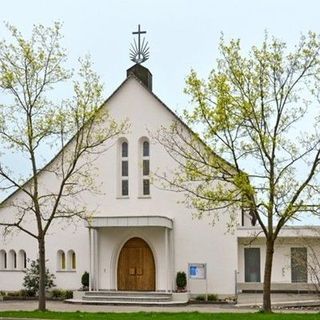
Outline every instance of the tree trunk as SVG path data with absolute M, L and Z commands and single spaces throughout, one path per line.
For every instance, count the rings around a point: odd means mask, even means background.
M 272 267 L 273 261 L 274 245 L 274 241 L 271 239 L 267 238 L 266 243 L 266 252 L 265 269 L 264 274 L 263 295 L 263 310 L 266 312 L 272 312 L 271 305 L 271 281 Z
M 39 253 L 39 298 L 38 309 L 41 311 L 46 311 L 46 298 L 45 293 L 46 273 L 45 252 L 45 241 L 44 237 L 39 237 L 38 241 Z

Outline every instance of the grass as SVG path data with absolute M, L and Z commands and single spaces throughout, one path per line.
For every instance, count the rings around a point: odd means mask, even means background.
M 55 312 L 47 311 L 49 312 L 29 311 L 4 311 L 0 313 L 0 317 L 29 318 L 47 319 L 74 320 L 78 319 L 87 320 L 143 320 L 210 320 L 234 320 L 235 318 L 238 320 L 254 320 L 265 319 L 269 320 L 273 319 L 290 320 L 319 320 L 320 318 L 319 314 L 286 314 L 280 313 L 274 314 L 252 313 L 249 314 L 245 313 L 201 313 L 197 312 L 183 313 L 157 313 L 149 312 L 127 313 L 104 313 L 100 312 L 96 313 L 80 312 Z

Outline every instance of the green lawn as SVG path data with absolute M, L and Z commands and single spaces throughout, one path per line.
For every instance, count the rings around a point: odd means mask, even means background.
M 104 313 L 68 312 L 42 312 L 32 311 L 28 312 L 24 311 L 6 311 L 4 312 L 0 312 L 0 317 L 34 318 L 43 319 L 62 319 L 74 320 L 78 319 L 89 320 L 97 320 L 101 319 L 108 320 L 148 320 L 152 319 L 157 320 L 185 320 L 207 320 L 211 319 L 218 320 L 251 320 L 267 319 L 296 320 L 319 320 L 320 318 L 319 312 L 318 314 L 265 314 L 259 313 L 243 314 L 239 313 L 235 314 L 227 313 L 216 313 L 212 314 L 195 312 L 189 313 L 153 313 L 149 312 L 129 313 Z

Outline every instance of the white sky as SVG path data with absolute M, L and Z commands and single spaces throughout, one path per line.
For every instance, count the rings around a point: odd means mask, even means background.
M 5 21 L 11 23 L 28 36 L 33 24 L 53 25 L 54 20 L 63 22 L 64 46 L 68 49 L 71 66 L 74 66 L 78 57 L 90 53 L 96 69 L 105 84 L 106 99 L 126 77 L 126 69 L 133 65 L 129 58 L 129 48 L 133 38 L 132 31 L 136 31 L 138 23 L 147 32 L 146 37 L 150 47 L 150 58 L 144 65 L 149 68 L 153 75 L 153 90 L 171 109 L 180 111 L 188 105 L 188 99 L 183 93 L 186 77 L 193 67 L 202 77 L 206 77 L 214 66 L 218 53 L 218 43 L 222 31 L 226 39 L 239 38 L 246 47 L 261 43 L 265 30 L 293 46 L 298 40 L 301 34 L 310 31 L 320 32 L 320 1 L 312 0 L 201 0 L 100 0 L 2 0 L 0 8 L 0 22 Z M 4 23 L 0 23 L 0 38 L 3 39 L 7 34 Z
M 65 44 L 70 54 L 70 60 L 73 64 L 78 57 L 90 52 L 96 68 L 105 84 L 106 97 L 124 80 L 126 69 L 133 65 L 129 58 L 129 47 L 134 35 L 130 33 L 136 30 L 138 24 L 148 32 L 146 36 L 150 46 L 150 58 L 144 65 L 149 68 L 153 75 L 154 92 L 172 109 L 179 110 L 186 107 L 188 100 L 183 93 L 185 78 L 192 67 L 202 76 L 206 77 L 212 68 L 217 57 L 217 50 L 220 33 L 224 33 L 226 38 L 240 38 L 245 45 L 249 46 L 259 43 L 263 38 L 265 30 L 289 43 L 295 43 L 301 34 L 309 30 L 320 32 L 320 1 L 312 0 L 208 0 L 125 0 L 19 0 L 2 0 L 0 10 L 0 21 L 7 21 L 28 33 L 34 24 L 49 25 L 58 20 L 64 23 L 63 33 L 65 37 Z M 6 35 L 4 24 L 0 24 L 0 39 Z

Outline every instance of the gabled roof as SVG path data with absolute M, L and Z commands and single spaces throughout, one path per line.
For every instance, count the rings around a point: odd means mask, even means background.
M 210 149 L 202 139 L 198 137 L 194 131 L 174 112 L 156 95 L 146 87 L 144 83 L 137 77 L 131 72 L 126 79 L 120 84 L 102 104 L 99 109 L 100 110 L 107 105 L 110 100 L 122 89 L 129 80 L 133 79 L 136 81 L 150 94 L 168 111 L 173 115 L 177 122 L 178 122 L 184 127 L 193 135 L 197 136 L 199 140 L 202 144 Z M 50 166 L 66 147 L 70 144 L 73 139 L 73 136 L 60 151 L 45 165 L 39 170 L 38 175 L 42 173 L 48 166 Z M 12 197 L 16 194 L 28 184 L 33 178 L 29 178 L 22 186 L 14 191 L 3 200 L 0 204 L 0 208 Z M 212 151 L 213 155 L 218 158 L 233 169 L 235 167 L 227 161 L 216 154 Z

